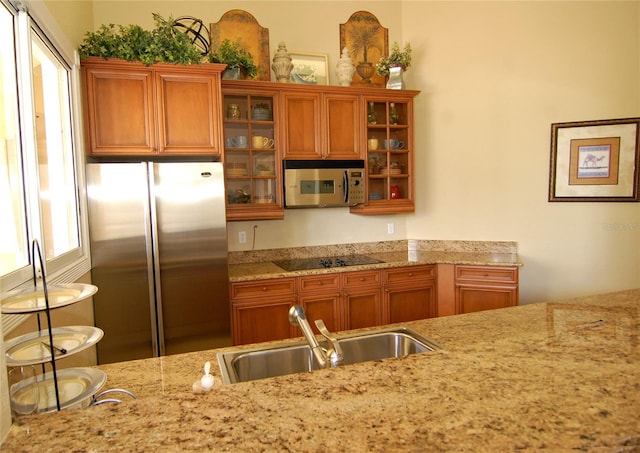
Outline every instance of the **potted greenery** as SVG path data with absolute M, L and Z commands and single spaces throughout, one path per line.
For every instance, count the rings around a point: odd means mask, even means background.
M 227 68 L 223 74 L 223 79 L 236 78 L 257 78 L 260 72 L 260 68 L 254 64 L 252 55 L 245 49 L 241 47 L 238 41 L 233 42 L 226 38 L 216 47 L 212 49 L 209 57 L 209 61 L 215 63 L 222 63 L 227 65 Z M 244 72 L 245 77 L 241 77 Z
M 410 43 L 406 43 L 402 51 L 398 43 L 394 41 L 390 55 L 381 57 L 379 61 L 376 65 L 376 73 L 384 77 L 389 76 L 391 67 L 400 67 L 404 72 L 411 64 L 411 48 Z
M 118 26 L 113 24 L 103 25 L 95 32 L 87 32 L 79 50 L 80 58 L 85 59 L 92 56 L 101 57 L 105 59 L 116 58 L 128 61 L 139 61 L 147 65 L 155 63 L 169 63 L 186 65 L 201 63 L 203 58 L 201 52 L 192 42 L 188 35 L 180 31 L 174 27 L 175 21 L 171 18 L 166 20 L 156 13 L 152 13 L 156 25 L 153 30 L 145 30 L 138 25 Z

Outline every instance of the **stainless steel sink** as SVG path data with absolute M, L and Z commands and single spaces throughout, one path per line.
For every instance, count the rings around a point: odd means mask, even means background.
M 316 362 L 307 341 L 274 346 L 266 346 L 233 350 L 219 353 L 218 359 L 224 383 L 229 384 L 289 374 L 314 371 L 321 368 Z M 442 348 L 438 344 L 405 327 L 385 328 L 352 334 L 336 335 L 344 356 L 343 365 L 398 357 L 430 351 Z

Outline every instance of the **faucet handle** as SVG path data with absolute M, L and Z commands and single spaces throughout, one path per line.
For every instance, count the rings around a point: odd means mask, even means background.
M 331 347 L 327 352 L 328 358 L 333 368 L 343 363 L 343 355 L 340 344 L 336 338 L 330 332 L 327 328 L 323 320 L 320 319 L 315 321 L 315 324 L 321 334 L 329 343 Z

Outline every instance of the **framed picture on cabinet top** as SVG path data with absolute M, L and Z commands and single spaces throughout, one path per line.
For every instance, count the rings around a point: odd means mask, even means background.
M 323 53 L 295 52 L 287 52 L 292 60 L 293 68 L 291 72 L 290 79 L 291 83 L 319 85 L 329 85 L 330 81 L 328 69 L 328 58 L 327 54 Z
M 619 202 L 640 201 L 638 190 L 638 167 L 640 158 L 639 145 L 640 118 L 617 119 L 576 122 L 554 123 L 551 128 L 551 153 L 548 201 L 598 201 Z
M 389 54 L 388 37 L 388 29 L 382 26 L 376 16 L 367 11 L 357 11 L 352 14 L 346 23 L 340 25 L 340 42 L 339 55 L 346 46 L 356 69 L 352 81 L 352 85 L 384 87 L 386 83 L 386 78 L 376 73 L 376 65 L 381 57 Z

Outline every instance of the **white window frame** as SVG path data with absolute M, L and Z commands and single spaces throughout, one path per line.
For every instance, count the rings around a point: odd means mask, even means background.
M 32 30 L 42 39 L 69 69 L 69 86 L 71 117 L 73 159 L 76 182 L 78 209 L 79 247 L 59 256 L 44 265 L 48 283 L 72 283 L 91 270 L 89 247 L 87 211 L 84 172 L 85 165 L 80 94 L 80 67 L 78 52 L 71 47 L 42 3 L 16 0 L 0 0 L 11 11 L 15 13 L 14 21 L 16 32 L 16 53 L 22 157 L 26 198 L 27 226 L 29 241 L 29 253 L 31 253 L 31 241 L 37 238 L 43 251 L 43 231 L 40 218 L 40 191 L 32 189 L 39 186 L 37 152 L 34 141 L 35 129 L 32 97 L 31 70 L 32 61 L 31 48 L 31 36 Z M 16 288 L 25 287 L 33 284 L 33 267 L 30 265 L 0 278 L 0 286 L 3 292 Z M 26 319 L 26 316 L 2 316 L 2 331 L 6 334 Z

